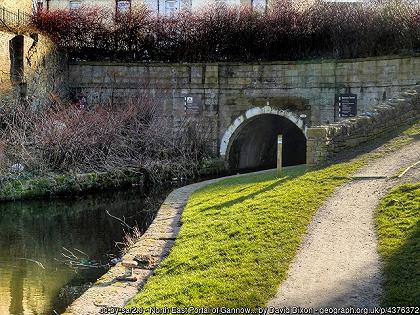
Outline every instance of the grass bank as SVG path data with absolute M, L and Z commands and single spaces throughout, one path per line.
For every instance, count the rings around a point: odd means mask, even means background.
M 347 162 L 332 165 L 316 170 L 307 170 L 302 166 L 285 169 L 281 177 L 277 178 L 274 171 L 256 175 L 251 175 L 225 180 L 195 192 L 189 200 L 182 217 L 182 227 L 173 249 L 142 290 L 128 305 L 140 307 L 188 306 L 207 307 L 263 307 L 276 292 L 279 284 L 285 279 L 289 267 L 303 239 L 308 226 L 317 210 L 333 192 L 336 187 L 344 183 L 350 175 L 371 159 L 379 157 L 385 153 L 395 150 L 417 138 L 420 133 L 420 124 L 415 124 L 385 144 L 379 149 Z
M 420 183 L 413 184 L 404 184 L 397 187 L 390 191 L 383 199 L 378 209 L 376 219 L 379 241 L 379 252 L 384 262 L 385 286 L 384 305 L 389 306 L 413 306 L 418 305 L 420 298 Z
M 286 169 L 279 179 L 273 171 L 262 174 L 246 176 L 223 181 L 194 193 L 185 208 L 182 220 L 182 229 L 171 253 L 147 284 L 142 292 L 129 305 L 141 307 L 163 306 L 240 307 L 254 307 L 263 306 L 275 293 L 279 284 L 286 276 L 288 268 L 303 238 L 308 225 L 316 211 L 337 186 L 343 183 L 348 175 L 362 165 L 362 160 L 333 166 L 320 170 L 306 172 L 305 167 L 300 166 Z

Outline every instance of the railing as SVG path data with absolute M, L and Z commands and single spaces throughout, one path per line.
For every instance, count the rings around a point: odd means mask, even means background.
M 31 21 L 31 15 L 21 11 L 22 10 L 17 10 L 17 12 L 13 12 L 8 10 L 4 7 L 0 6 L 0 28 L 8 28 L 6 29 L 12 30 L 21 27 L 27 26 Z

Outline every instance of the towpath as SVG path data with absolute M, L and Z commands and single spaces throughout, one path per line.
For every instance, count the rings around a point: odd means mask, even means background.
M 350 306 L 359 307 L 370 307 L 379 306 L 382 293 L 382 283 L 381 262 L 377 250 L 377 241 L 374 220 L 374 214 L 380 200 L 390 187 L 394 186 L 396 182 L 392 177 L 403 167 L 409 166 L 420 159 L 420 140 L 395 152 L 387 154 L 381 158 L 376 159 L 353 175 L 352 180 L 338 188 L 335 192 L 318 211 L 309 227 L 307 235 L 296 256 L 286 279 L 280 286 L 276 296 L 269 302 L 269 306 L 281 307 L 285 306 L 292 307 L 296 306 L 317 308 Z

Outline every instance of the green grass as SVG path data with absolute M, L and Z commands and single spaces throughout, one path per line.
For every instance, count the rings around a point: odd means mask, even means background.
M 224 180 L 194 193 L 186 206 L 182 219 L 182 228 L 176 242 L 169 256 L 157 270 L 156 275 L 150 278 L 144 289 L 129 305 L 141 307 L 163 306 L 237 307 L 241 306 L 256 307 L 265 305 L 268 299 L 274 295 L 280 282 L 285 278 L 288 268 L 302 241 L 307 227 L 316 211 L 337 186 L 343 183 L 348 175 L 364 163 L 360 160 L 336 165 L 320 170 L 306 172 L 304 167 L 286 168 L 281 178 L 276 178 L 274 170 L 267 173 Z
M 264 306 L 270 298 L 274 296 L 280 283 L 285 279 L 289 267 L 303 239 L 308 226 L 317 210 L 333 192 L 336 187 L 346 181 L 352 173 L 370 160 L 396 150 L 415 140 L 420 133 L 420 124 L 416 123 L 382 145 L 380 149 L 363 155 L 352 161 L 329 166 L 322 169 L 306 171 L 304 167 L 285 168 L 282 178 L 276 178 L 274 171 L 256 175 L 251 175 L 225 180 L 195 192 L 189 200 L 182 217 L 182 228 L 169 256 L 162 263 L 140 293 L 126 306 L 131 307 L 190 307 L 257 307 Z
M 406 129 L 402 131 L 400 135 L 396 137 L 391 141 L 386 144 L 384 149 L 390 151 L 394 151 L 392 150 L 397 149 L 406 145 L 415 140 L 418 140 L 420 137 L 420 122 L 415 122 L 413 125 Z
M 420 183 L 415 184 L 405 184 L 395 188 L 386 195 L 379 206 L 377 213 L 377 225 L 379 241 L 379 250 L 384 262 L 385 284 L 385 294 L 383 303 L 387 306 L 411 306 L 418 305 L 420 301 Z
M 415 123 L 410 127 L 403 131 L 403 135 L 411 137 L 416 137 L 417 139 L 420 135 L 420 123 L 419 121 Z

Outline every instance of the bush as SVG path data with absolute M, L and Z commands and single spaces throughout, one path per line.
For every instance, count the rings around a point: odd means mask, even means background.
M 195 175 L 199 170 L 202 162 L 207 156 L 208 148 L 206 124 L 200 121 L 182 121 L 175 127 L 170 119 L 161 116 L 157 105 L 142 97 L 142 103 L 136 104 L 132 103 L 118 106 L 104 105 L 88 110 L 75 107 L 62 105 L 40 111 L 34 112 L 23 104 L 15 104 L 13 111 L 2 108 L 0 115 L 1 124 L 0 135 L 0 171 L 3 176 L 8 175 L 15 165 L 22 165 L 27 172 L 38 175 L 72 172 L 78 173 L 128 171 L 144 173 L 151 181 L 161 181 L 169 176 L 188 177 Z
M 70 11 L 43 11 L 34 16 L 33 22 L 38 29 L 48 34 L 61 46 L 68 48 L 74 58 L 93 60 L 106 58 L 117 60 L 140 61 L 200 62 L 223 61 L 246 61 L 315 58 L 350 58 L 412 52 L 420 50 L 420 5 L 406 1 L 389 1 L 354 3 L 333 3 L 318 1 L 310 5 L 298 7 L 295 1 L 278 0 L 266 14 L 246 7 L 213 6 L 198 12 L 181 12 L 174 16 L 157 16 L 144 7 L 135 8 L 132 12 L 111 18 L 112 14 L 103 10 L 86 8 Z

